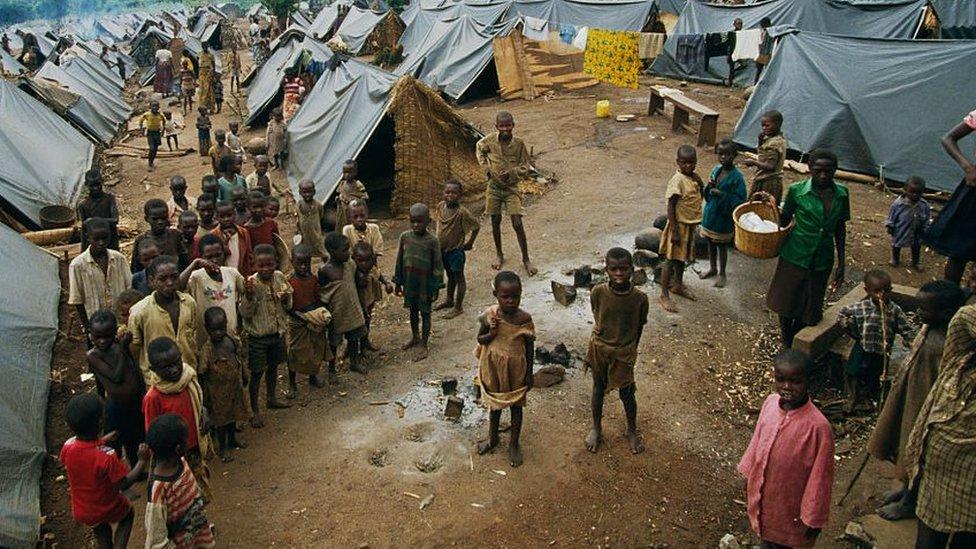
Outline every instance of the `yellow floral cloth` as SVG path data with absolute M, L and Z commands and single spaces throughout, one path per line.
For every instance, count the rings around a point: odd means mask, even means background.
M 584 66 L 583 71 L 601 81 L 623 87 L 635 89 L 638 87 L 638 77 L 642 64 L 639 54 L 640 33 L 636 32 L 590 29 L 588 34 L 584 59 Z

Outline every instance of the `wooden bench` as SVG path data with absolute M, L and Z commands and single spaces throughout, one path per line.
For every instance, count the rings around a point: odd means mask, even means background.
M 672 119 L 672 130 L 676 132 L 683 129 L 691 133 L 697 134 L 697 146 L 712 146 L 716 145 L 717 123 L 719 113 L 685 96 L 683 92 L 661 86 L 651 86 L 648 110 L 648 117 L 659 113 L 663 115 L 666 101 L 672 103 L 674 108 Z M 690 125 L 690 118 L 693 114 L 699 121 L 697 129 Z

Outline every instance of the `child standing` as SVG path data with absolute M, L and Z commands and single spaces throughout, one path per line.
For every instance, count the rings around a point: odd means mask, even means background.
M 202 105 L 198 109 L 198 117 L 196 123 L 196 127 L 198 131 L 199 151 L 200 156 L 208 156 L 211 148 L 211 139 L 210 135 L 211 125 L 208 108 Z M 192 106 L 192 93 L 189 102 Z M 184 101 L 188 100 L 185 97 Z
M 462 183 L 456 179 L 450 179 L 444 186 L 443 194 L 444 200 L 435 207 L 436 232 L 441 250 L 443 264 L 447 278 L 447 284 L 445 300 L 434 308 L 436 310 L 451 309 L 443 318 L 448 319 L 454 318 L 463 313 L 463 302 L 466 292 L 466 282 L 464 271 L 466 260 L 466 252 L 472 249 L 480 230 L 480 223 L 460 202 L 463 191 Z
M 312 256 L 321 259 L 328 257 L 324 244 L 324 236 L 329 230 L 329 224 L 327 220 L 325 207 L 315 199 L 315 185 L 313 181 L 306 179 L 299 182 L 299 193 L 301 200 L 298 204 L 298 231 L 301 236 L 301 243 L 305 244 L 310 249 Z
M 756 168 L 753 185 L 749 192 L 750 196 L 760 193 L 765 193 L 774 199 L 777 206 L 782 202 L 783 194 L 783 167 L 785 162 L 788 142 L 786 136 L 782 133 L 783 115 L 778 111 L 772 110 L 763 114 L 760 120 L 761 126 L 761 132 L 758 139 L 757 158 L 744 160 L 743 165 Z
M 88 351 L 86 357 L 90 368 L 94 373 L 106 395 L 105 416 L 107 430 L 116 432 L 117 436 L 111 445 L 120 456 L 123 449 L 130 466 L 136 467 L 138 446 L 144 441 L 144 427 L 141 408 L 142 399 L 145 393 L 145 386 L 142 375 L 129 349 L 131 335 L 127 334 L 118 339 L 118 323 L 115 316 L 110 310 L 100 309 L 93 314 L 91 320 L 91 339 L 94 347 Z
M 170 256 L 177 260 L 180 268 L 184 268 L 188 263 L 188 252 L 183 243 L 182 235 L 178 230 L 171 227 L 169 208 L 162 199 L 149 199 L 144 206 L 144 218 L 150 228 L 136 237 L 133 244 L 134 249 L 139 249 L 140 243 L 144 240 L 151 240 L 156 243 L 161 254 Z M 138 256 L 134 253 L 130 265 L 130 271 L 134 272 L 139 270 Z
M 281 109 L 280 107 L 273 110 L 267 126 L 266 136 L 267 148 L 267 154 L 273 163 L 273 169 L 278 169 L 282 168 L 283 162 L 283 155 L 285 144 L 285 126 Z
M 632 254 L 624 248 L 612 248 L 606 253 L 605 261 L 609 282 L 594 287 L 591 293 L 591 307 L 594 317 L 594 325 L 584 365 L 592 369 L 593 385 L 591 402 L 592 406 L 593 427 L 585 441 L 586 448 L 591 452 L 596 452 L 602 440 L 602 414 L 605 395 L 614 390 L 618 390 L 626 415 L 630 448 L 635 455 L 644 451 L 644 446 L 637 431 L 636 420 L 637 409 L 634 367 L 637 357 L 637 349 L 648 314 L 649 304 L 647 296 L 632 284 L 631 279 L 634 271 Z
M 196 79 L 194 74 L 192 62 L 187 58 L 184 57 L 181 62 L 181 91 L 183 111 L 185 117 L 193 108 L 193 100 L 196 89 Z M 206 150 L 201 148 L 201 151 Z
M 700 233 L 707 239 L 710 269 L 700 275 L 701 280 L 719 276 L 714 285 L 718 288 L 725 288 L 728 247 L 734 238 L 734 222 L 732 217 L 734 209 L 744 202 L 746 197 L 745 178 L 734 164 L 736 156 L 735 144 L 729 139 L 723 139 L 716 148 L 720 164 L 713 169 L 708 183 L 704 189 L 705 204 L 701 224 Z
M 265 195 L 270 197 L 272 193 L 271 181 L 267 174 L 269 167 L 269 161 L 267 155 L 257 155 L 254 160 L 254 172 L 247 176 L 246 181 L 248 189 L 253 190 L 261 190 Z
M 535 332 L 533 321 L 529 313 L 519 308 L 522 290 L 521 282 L 517 274 L 510 271 L 501 271 L 495 277 L 492 290 L 498 304 L 489 307 L 479 318 L 476 355 L 479 360 L 479 370 L 476 382 L 481 387 L 481 401 L 489 410 L 489 439 L 477 446 L 478 455 L 482 455 L 492 451 L 499 443 L 499 424 L 502 410 L 508 407 L 511 411 L 509 458 L 511 467 L 519 467 L 522 463 L 520 444 L 520 435 L 527 392 L 532 388 Z
M 746 480 L 747 510 L 752 528 L 759 536 L 763 547 L 812 547 L 828 519 L 831 489 L 834 475 L 834 441 L 830 424 L 809 398 L 808 390 L 809 372 L 813 365 L 807 356 L 797 351 L 785 350 L 774 359 L 774 376 L 776 393 L 767 397 L 762 407 L 753 436 L 737 468 Z
M 946 336 L 949 322 L 964 303 L 965 294 L 955 283 L 941 280 L 927 283 L 921 287 L 916 296 L 918 316 L 923 325 L 915 339 L 902 367 L 898 371 L 892 385 L 891 393 L 886 398 L 867 448 L 873 457 L 895 463 L 896 477 L 904 484 L 900 489 L 887 493 L 882 501 L 882 506 L 877 511 L 880 516 L 888 520 L 898 520 L 915 517 L 916 493 L 910 492 L 904 461 L 905 448 L 921 408 L 937 378 L 946 342 Z
M 236 212 L 235 207 L 230 201 L 217 202 L 216 215 L 219 226 L 210 233 L 219 237 L 227 252 L 226 265 L 238 271 L 242 276 L 246 277 L 253 273 L 252 266 L 252 248 L 250 236 L 247 230 L 236 222 Z
M 76 435 L 66 441 L 59 454 L 59 459 L 64 466 L 68 480 L 72 514 L 75 521 L 91 527 L 99 547 L 127 547 L 134 518 L 134 513 L 130 502 L 122 492 L 130 487 L 142 476 L 149 458 L 148 448 L 143 444 L 138 447 L 138 458 L 130 471 L 113 449 L 105 445 L 101 435 L 101 422 L 103 407 L 99 397 L 91 393 L 84 393 L 72 397 L 64 411 L 69 428 Z
M 293 273 L 288 281 L 293 291 L 292 307 L 288 316 L 288 352 L 289 388 L 285 395 L 289 400 L 297 395 L 297 374 L 308 375 L 310 385 L 319 388 L 325 386 L 320 374 L 322 362 L 332 359 L 326 333 L 331 320 L 331 314 L 319 299 L 318 278 L 311 272 L 311 250 L 302 242 L 292 250 L 291 258 Z
M 265 217 L 270 220 L 276 221 L 277 218 L 280 212 L 280 201 L 278 197 L 273 195 L 267 195 L 266 198 Z
M 230 90 L 233 94 L 235 90 L 235 85 L 238 92 L 241 92 L 240 85 L 241 61 L 235 46 L 231 44 L 231 49 L 227 56 L 227 65 L 231 75 L 230 82 Z
M 245 279 L 236 269 L 225 266 L 226 254 L 224 246 L 219 237 L 213 234 L 206 234 L 197 241 L 200 257 L 194 260 L 180 275 L 179 287 L 188 293 L 196 301 L 197 327 L 197 343 L 202 346 L 207 338 L 204 314 L 209 308 L 216 307 L 224 310 L 227 321 L 227 333 L 232 336 L 237 336 L 238 318 L 237 307 L 244 290 Z
M 244 226 L 248 231 L 251 237 L 252 246 L 269 245 L 273 246 L 275 241 L 275 236 L 279 234 L 278 224 L 275 221 L 264 217 L 266 205 L 266 196 L 261 190 L 251 190 L 248 196 L 248 208 L 250 215 Z
M 166 120 L 164 125 L 164 129 L 167 146 L 169 151 L 174 151 L 174 143 L 176 150 L 179 150 L 178 135 L 183 126 L 182 122 L 174 119 L 171 111 L 166 111 L 164 114 Z
M 203 394 L 195 369 L 185 363 L 179 348 L 174 340 L 168 337 L 160 337 L 151 341 L 148 347 L 148 353 L 152 375 L 150 387 L 143 400 L 143 415 L 147 432 L 158 417 L 167 414 L 176 414 L 185 422 L 187 429 L 184 440 L 185 458 L 203 494 L 204 502 L 210 502 L 209 473 L 205 460 L 210 448 L 209 425 L 205 424 L 206 411 L 203 404 Z M 152 448 L 152 441 L 147 435 L 147 441 Z
M 192 436 L 192 428 L 178 414 L 162 414 L 147 430 L 147 442 L 152 452 L 154 461 L 147 483 L 148 497 L 145 522 L 146 536 L 146 547 L 173 547 L 201 549 L 216 546 L 213 531 L 204 511 L 204 493 L 184 455 L 188 446 L 187 440 Z
M 223 308 L 210 306 L 203 314 L 203 323 L 207 337 L 200 351 L 199 359 L 201 382 L 204 393 L 204 400 L 211 424 L 215 429 L 220 459 L 225 463 L 233 460 L 231 448 L 243 448 L 247 446 L 237 439 L 236 422 L 248 420 L 247 407 L 245 403 L 243 382 L 247 361 L 244 348 L 240 340 L 228 332 L 228 318 Z
M 211 165 L 214 175 L 220 176 L 230 171 L 231 165 L 223 166 L 222 159 L 227 156 L 234 156 L 230 148 L 226 144 L 226 131 L 218 129 L 214 133 L 214 145 L 208 149 L 208 155 L 211 160 Z M 222 195 L 218 198 L 226 198 L 226 196 Z
M 895 200 L 890 207 L 886 223 L 886 228 L 891 238 L 892 245 L 890 265 L 895 266 L 900 265 L 900 256 L 901 248 L 906 247 L 911 248 L 912 268 L 920 271 L 921 236 L 929 222 L 931 210 L 929 203 L 922 197 L 926 186 L 924 179 L 912 175 L 905 181 L 904 194 Z
M 293 290 L 285 276 L 278 270 L 274 247 L 266 243 L 254 248 L 254 265 L 256 272 L 247 279 L 244 288 L 244 295 L 239 307 L 248 341 L 249 364 L 251 369 L 249 391 L 252 411 L 251 426 L 260 429 L 264 424 L 258 400 L 262 376 L 266 382 L 267 408 L 272 409 L 287 408 L 291 406 L 278 400 L 276 391 L 278 366 L 286 359 L 285 337 L 288 327 L 287 313 L 292 307 Z
M 383 299 L 384 288 L 389 293 L 393 293 L 394 287 L 390 281 L 380 272 L 377 263 L 377 255 L 371 245 L 365 241 L 359 241 L 352 247 L 352 254 L 353 260 L 356 265 L 356 284 L 360 302 L 365 320 L 365 332 L 361 342 L 363 348 L 372 351 L 380 350 L 369 340 L 372 314 L 375 305 Z
M 394 281 L 396 293 L 404 297 L 404 306 L 410 310 L 411 339 L 403 347 L 404 351 L 418 345 L 422 348 L 414 360 L 424 360 L 428 354 L 431 325 L 431 309 L 439 291 L 443 286 L 443 269 L 441 252 L 438 239 L 429 233 L 430 215 L 429 208 L 424 204 L 417 203 L 410 207 L 409 214 L 411 229 L 402 233 L 399 238 Z
M 365 200 L 359 199 L 355 199 L 350 201 L 347 208 L 348 218 L 350 222 L 342 227 L 342 234 L 347 237 L 352 245 L 361 242 L 367 242 L 378 254 L 383 245 L 383 237 L 379 225 L 367 222 L 368 216 L 368 208 Z
M 342 178 L 336 198 L 336 227 L 342 229 L 349 223 L 349 205 L 354 200 L 368 201 L 368 194 L 363 183 L 357 179 L 358 171 L 358 163 L 351 159 L 344 162 L 342 173 Z
M 123 254 L 108 248 L 111 236 L 110 225 L 107 220 L 100 218 L 89 218 L 83 227 L 88 239 L 88 247 L 69 264 L 68 276 L 69 286 L 68 304 L 75 307 L 77 316 L 85 333 L 90 334 L 89 318 L 100 309 L 113 307 L 121 293 L 129 287 L 132 280 L 131 271 Z
M 662 270 L 660 304 L 665 311 L 673 313 L 679 311 L 669 296 L 673 293 L 694 301 L 695 297 L 682 281 L 686 264 L 694 259 L 694 250 L 695 230 L 702 219 L 702 181 L 695 171 L 697 163 L 697 153 L 694 147 L 684 145 L 678 148 L 676 161 L 679 168 L 669 181 L 666 191 L 668 221 L 662 234 L 659 252 L 667 261 Z
M 198 216 L 198 227 L 197 236 L 200 237 L 210 232 L 218 226 L 215 218 L 216 200 L 216 194 L 211 195 L 205 193 L 197 198 L 196 205 L 196 209 Z
M 175 175 L 170 178 L 169 185 L 171 196 L 167 203 L 171 223 L 176 223 L 181 213 L 185 211 L 189 211 L 193 209 L 192 205 L 195 199 L 186 195 L 188 185 L 184 177 L 179 175 Z
M 110 225 L 110 238 L 107 248 L 118 251 L 119 246 L 117 225 L 119 218 L 119 213 L 117 201 L 115 195 L 104 191 L 102 176 L 98 169 L 92 169 L 85 173 L 85 183 L 89 195 L 77 205 L 77 216 L 83 227 L 87 219 L 96 217 L 106 219 Z M 81 250 L 88 248 L 87 237 L 82 230 L 81 241 Z
M 847 413 L 852 412 L 860 397 L 862 387 L 866 389 L 870 399 L 879 399 L 882 377 L 890 375 L 888 364 L 896 335 L 900 334 L 908 343 L 915 335 L 916 329 L 911 325 L 902 309 L 890 299 L 892 288 L 891 278 L 885 271 L 874 269 L 867 272 L 864 277 L 864 287 L 867 297 L 859 302 L 843 307 L 838 316 L 838 323 L 856 343 L 845 366 L 845 382 L 848 390 Z
M 365 320 L 359 300 L 356 285 L 356 265 L 350 259 L 349 239 L 336 232 L 330 232 L 325 237 L 325 246 L 329 259 L 319 268 L 318 275 L 319 294 L 321 301 L 325 304 L 332 316 L 333 322 L 328 334 L 333 359 L 329 364 L 329 376 L 335 376 L 335 358 L 338 354 L 338 348 L 344 338 L 347 343 L 346 355 L 350 362 L 349 370 L 365 375 L 366 371 L 361 362 L 359 345 L 364 333 Z
M 222 80 L 218 76 L 212 79 L 213 96 L 215 107 L 215 111 L 217 114 L 221 113 L 223 101 L 224 101 L 224 93 Z
M 144 239 L 134 246 L 134 254 L 138 259 L 141 269 L 133 273 L 131 281 L 132 289 L 140 292 L 145 296 L 152 292 L 147 273 L 147 270 L 152 260 L 161 255 L 158 245 L 152 239 Z
M 232 153 L 243 160 L 245 153 L 239 136 L 240 126 L 239 122 L 228 122 L 228 130 L 226 136 L 226 142 Z

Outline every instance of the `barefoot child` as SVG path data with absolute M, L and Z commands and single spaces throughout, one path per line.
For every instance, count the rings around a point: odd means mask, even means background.
M 448 319 L 455 318 L 463 312 L 463 302 L 466 292 L 466 282 L 464 271 L 466 260 L 466 252 L 471 250 L 479 233 L 480 225 L 477 219 L 460 202 L 463 191 L 461 182 L 452 178 L 445 184 L 443 192 L 444 199 L 435 209 L 436 231 L 442 254 L 442 261 L 447 277 L 447 286 L 445 300 L 434 308 L 435 310 L 450 309 L 444 318 Z
M 336 232 L 330 232 L 325 237 L 325 246 L 329 258 L 318 270 L 319 299 L 325 304 L 332 316 L 332 325 L 329 331 L 329 341 L 333 358 L 329 365 L 329 377 L 335 376 L 335 361 L 338 356 L 338 348 L 344 338 L 347 343 L 346 355 L 350 362 L 349 370 L 365 375 L 366 371 L 361 362 L 361 350 L 359 344 L 365 331 L 365 320 L 359 300 L 355 281 L 356 265 L 350 259 L 349 239 Z
M 203 314 L 203 323 L 207 336 L 201 348 L 199 358 L 201 383 L 204 394 L 204 402 L 217 439 L 218 453 L 222 462 L 232 462 L 231 449 L 247 447 L 237 439 L 236 423 L 248 420 L 243 383 L 246 375 L 245 368 L 247 361 L 246 352 L 239 339 L 228 332 L 228 318 L 223 308 L 210 306 Z
M 272 409 L 289 408 L 289 405 L 278 400 L 276 391 L 278 366 L 286 359 L 285 337 L 288 327 L 287 313 L 292 307 L 293 289 L 283 274 L 276 269 L 277 265 L 275 250 L 271 245 L 263 244 L 255 247 L 254 256 L 255 273 L 248 278 L 244 287 L 244 296 L 239 306 L 248 343 L 249 362 L 251 371 L 249 391 L 253 416 L 251 420 L 252 427 L 259 428 L 264 426 L 258 401 L 261 379 L 265 379 L 267 395 L 267 408 Z
M 185 439 L 185 459 L 202 492 L 204 502 L 210 502 L 209 473 L 205 460 L 211 446 L 206 410 L 203 405 L 203 394 L 195 369 L 185 363 L 179 348 L 173 339 L 166 337 L 160 337 L 149 343 L 147 352 L 150 360 L 152 374 L 150 386 L 143 400 L 143 415 L 147 432 L 156 419 L 165 414 L 176 414 L 187 424 Z M 147 436 L 147 441 L 152 448 L 152 440 Z
M 533 387 L 533 372 L 535 328 L 530 314 L 519 308 L 522 290 L 521 282 L 518 275 L 510 271 L 501 271 L 495 277 L 492 291 L 498 303 L 490 307 L 479 318 L 478 346 L 476 352 L 479 362 L 479 370 L 476 382 L 481 387 L 481 401 L 489 410 L 489 439 L 478 445 L 477 452 L 481 455 L 492 451 L 499 442 L 499 424 L 502 410 L 509 408 L 511 412 L 509 459 L 511 467 L 517 467 L 523 463 L 519 440 L 527 392 Z
M 916 297 L 918 315 L 923 327 L 915 338 L 903 366 L 899 369 L 870 439 L 868 450 L 874 458 L 894 462 L 897 478 L 903 483 L 900 488 L 886 494 L 877 512 L 883 519 L 898 520 L 914 517 L 917 493 L 910 491 L 904 463 L 904 450 L 915 424 L 919 412 L 937 378 L 945 344 L 948 323 L 964 303 L 964 293 L 955 283 L 941 280 L 923 284 Z
M 694 248 L 695 230 L 702 217 L 702 180 L 695 172 L 697 161 L 697 153 L 694 147 L 683 145 L 677 150 L 677 161 L 678 169 L 669 182 L 666 191 L 668 221 L 662 234 L 659 252 L 667 261 L 662 270 L 660 304 L 666 312 L 677 312 L 677 308 L 671 299 L 671 293 L 693 300 L 694 296 L 682 281 L 686 264 L 694 259 Z
M 236 211 L 233 203 L 225 201 L 216 203 L 216 215 L 219 226 L 210 233 L 219 237 L 227 252 L 226 265 L 236 270 L 244 277 L 250 276 L 252 272 L 252 247 L 249 233 L 244 227 L 236 223 Z
M 747 510 L 752 528 L 758 535 L 764 548 L 785 547 L 812 547 L 828 519 L 831 489 L 834 475 L 834 442 L 830 424 L 809 398 L 808 383 L 812 363 L 805 354 L 787 349 L 774 358 L 774 376 L 776 393 L 767 397 L 762 407 L 752 439 L 738 465 L 738 471 L 746 478 Z
M 275 240 L 275 236 L 279 234 L 278 224 L 275 221 L 264 217 L 267 202 L 265 194 L 260 190 L 255 189 L 248 192 L 248 210 L 250 215 L 244 226 L 248 231 L 251 237 L 252 246 L 256 247 L 262 245 L 274 245 Z
M 265 195 L 270 197 L 272 193 L 272 189 L 270 179 L 267 174 L 269 167 L 269 161 L 267 155 L 257 155 L 254 160 L 254 172 L 250 174 L 246 177 L 246 183 L 249 190 L 261 190 Z
M 893 371 L 888 365 L 896 335 L 901 334 L 907 344 L 915 335 L 916 328 L 911 325 L 902 309 L 890 299 L 892 288 L 891 278 L 885 271 L 874 269 L 865 273 L 864 280 L 865 299 L 842 308 L 838 316 L 838 324 L 856 342 L 845 367 L 845 383 L 848 395 L 846 411 L 851 413 L 866 389 L 868 397 L 876 400 L 883 396 L 880 392 L 882 382 L 887 384 Z
M 326 208 L 315 198 L 315 183 L 307 178 L 299 182 L 299 194 L 301 199 L 298 203 L 298 231 L 301 236 L 301 242 L 309 248 L 313 257 L 323 259 L 327 257 L 324 245 L 324 236 L 327 232 Z
M 178 287 L 187 292 L 196 302 L 197 344 L 201 346 L 206 342 L 208 336 L 205 330 L 205 312 L 212 307 L 224 309 L 227 320 L 227 333 L 234 338 L 238 335 L 238 305 L 243 295 L 245 279 L 237 270 L 225 265 L 226 255 L 223 243 L 217 235 L 207 234 L 197 240 L 200 257 L 194 260 L 180 275 Z
M 198 131 L 199 151 L 200 156 L 208 156 L 211 148 L 211 131 L 212 123 L 209 117 L 209 112 L 206 106 L 202 105 L 198 107 L 198 117 L 196 123 L 196 127 Z
M 114 194 L 105 192 L 101 172 L 97 169 L 91 169 L 85 173 L 85 183 L 89 195 L 78 203 L 77 212 L 78 221 L 83 225 L 87 219 L 96 217 L 106 219 L 110 225 L 110 238 L 107 248 L 118 251 L 119 246 L 118 237 L 118 228 L 119 212 L 117 200 Z M 81 241 L 81 250 L 88 248 L 87 237 L 82 230 Z
M 105 408 L 106 430 L 117 433 L 116 437 L 110 444 L 121 457 L 123 448 L 130 467 L 136 467 L 138 446 L 144 441 L 144 427 L 141 409 L 142 400 L 145 393 L 145 386 L 141 372 L 129 350 L 131 335 L 127 334 L 118 340 L 118 323 L 114 314 L 105 308 L 95 312 L 91 319 L 91 339 L 94 347 L 88 351 L 86 356 L 89 366 L 104 389 L 106 397 Z
M 920 270 L 921 235 L 928 225 L 931 211 L 929 203 L 922 197 L 926 186 L 924 179 L 912 175 L 906 180 L 903 195 L 895 200 L 890 207 L 886 223 L 886 228 L 891 238 L 891 259 L 889 264 L 893 266 L 900 266 L 900 256 L 901 248 L 906 247 L 911 249 L 912 269 Z
M 162 137 L 165 125 L 165 119 L 164 115 L 160 113 L 160 103 L 153 99 L 150 103 L 150 110 L 144 113 L 139 120 L 139 130 L 143 131 L 148 143 L 148 167 L 149 171 L 153 171 L 156 157 L 162 142 Z
M 297 395 L 297 374 L 307 375 L 311 386 L 318 388 L 325 386 L 320 374 L 322 363 L 330 361 L 332 357 L 327 335 L 328 326 L 331 322 L 331 314 L 319 299 L 318 278 L 311 272 L 311 249 L 302 242 L 293 248 L 291 258 L 293 273 L 288 281 L 293 291 L 292 307 L 288 315 L 288 352 L 289 386 L 285 396 L 290 399 Z
M 176 223 L 180 214 L 186 211 L 192 211 L 193 207 L 194 198 L 186 195 L 187 187 L 187 183 L 184 177 L 179 175 L 175 175 L 170 178 L 169 185 L 171 196 L 167 203 L 171 223 Z
M 101 421 L 103 409 L 100 397 L 91 393 L 83 393 L 70 398 L 65 411 L 66 422 L 75 436 L 66 441 L 59 454 L 59 460 L 64 466 L 68 480 L 72 514 L 75 521 L 91 527 L 98 546 L 105 548 L 126 548 L 131 534 L 134 516 L 131 504 L 123 493 L 143 475 L 149 458 L 148 448 L 143 444 L 138 446 L 137 457 L 131 471 L 120 459 L 113 449 L 105 445 L 105 440 L 101 436 Z
M 172 547 L 202 549 L 216 546 L 213 531 L 204 511 L 205 497 L 202 488 L 192 471 L 191 466 L 184 456 L 194 428 L 179 415 L 168 413 L 162 415 L 150 425 L 147 431 L 147 442 L 153 456 L 153 463 L 147 483 L 148 496 L 145 521 L 146 537 L 145 547 Z
M 363 183 L 357 179 L 358 171 L 358 165 L 356 161 L 349 159 L 343 164 L 342 177 L 336 197 L 336 227 L 340 230 L 349 224 L 349 215 L 348 208 L 350 203 L 354 200 L 358 200 L 367 201 L 369 197 L 367 192 Z
M 193 108 L 193 102 L 196 89 L 196 81 L 192 63 L 188 58 L 184 57 L 181 63 L 181 87 L 182 105 L 184 118 Z M 201 148 L 201 154 L 207 149 Z
M 283 167 L 283 161 L 285 141 L 285 126 L 282 111 L 280 107 L 273 109 L 266 131 L 267 153 L 273 164 L 273 169 L 279 169 Z
M 176 259 L 181 268 L 185 267 L 188 263 L 188 252 L 183 243 L 183 237 L 177 229 L 172 228 L 167 203 L 160 199 L 149 199 L 144 206 L 144 217 L 150 229 L 136 237 L 133 243 L 134 249 L 138 249 L 142 240 L 151 240 L 156 243 L 161 254 L 170 256 Z M 129 267 L 132 272 L 140 270 L 139 257 L 134 253 Z
M 218 225 L 215 217 L 216 201 L 216 193 L 212 195 L 208 193 L 206 193 L 197 198 L 196 205 L 196 211 L 198 215 L 198 227 L 197 236 L 202 236 L 214 230 Z M 216 179 L 214 183 L 216 186 Z
M 594 317 L 594 325 L 585 362 L 586 367 L 591 368 L 593 377 L 592 404 L 593 427 L 585 441 L 586 448 L 591 452 L 596 452 L 602 440 L 602 419 L 605 394 L 617 389 L 625 410 L 630 448 L 635 455 L 645 449 L 636 428 L 637 405 L 635 395 L 634 366 L 636 362 L 638 345 L 647 319 L 649 306 L 646 294 L 636 288 L 630 281 L 634 271 L 632 254 L 623 248 L 612 248 L 606 253 L 605 261 L 609 282 L 594 287 L 591 293 L 591 307 Z
M 783 116 L 779 111 L 771 110 L 761 116 L 761 132 L 758 140 L 757 159 L 747 159 L 743 161 L 743 165 L 756 168 L 752 187 L 749 192 L 750 196 L 760 193 L 765 193 L 772 197 L 778 206 L 782 201 L 783 195 L 783 167 L 785 162 L 788 142 L 781 130 L 783 122 Z
M 701 235 L 707 239 L 710 268 L 707 272 L 701 274 L 700 279 L 706 279 L 718 276 L 714 286 L 722 289 L 726 284 L 726 270 L 729 244 L 733 241 L 734 233 L 733 210 L 746 200 L 745 178 L 734 164 L 736 153 L 735 145 L 730 139 L 723 139 L 716 149 L 721 164 L 713 168 L 709 181 L 704 190 L 705 204 L 700 229 Z
M 173 151 L 175 144 L 175 149 L 179 151 L 179 145 L 178 140 L 179 132 L 183 127 L 183 123 L 175 119 L 174 119 L 171 111 L 167 111 L 164 113 L 165 121 L 164 127 L 166 143 L 169 151 Z
M 404 307 L 410 310 L 411 340 L 403 346 L 404 350 L 420 345 L 420 351 L 414 360 L 423 360 L 428 354 L 431 329 L 431 309 L 439 291 L 443 286 L 443 269 L 441 251 L 437 238 L 429 233 L 430 215 L 429 209 L 425 204 L 417 203 L 410 207 L 409 214 L 411 229 L 402 233 L 399 238 L 394 279 L 396 294 L 404 297 Z
M 393 293 L 395 289 L 393 285 L 379 270 L 377 264 L 377 255 L 372 246 L 367 241 L 359 241 L 352 247 L 352 258 L 356 266 L 356 282 L 359 299 L 365 319 L 365 330 L 361 343 L 361 349 L 375 351 L 379 349 L 369 339 L 370 333 L 372 313 L 375 305 L 382 300 L 384 288 L 389 293 Z

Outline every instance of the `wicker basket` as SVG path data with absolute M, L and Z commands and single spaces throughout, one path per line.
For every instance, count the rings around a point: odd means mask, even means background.
M 733 212 L 733 218 L 735 226 L 734 235 L 735 246 L 739 251 L 748 256 L 759 259 L 768 259 L 778 256 L 781 248 L 786 238 L 791 232 L 796 222 L 792 219 L 789 225 L 775 233 L 758 233 L 746 230 L 739 223 L 739 218 L 749 212 L 754 212 L 761 218 L 779 223 L 779 212 L 777 208 L 766 202 L 753 201 L 744 203 L 737 207 Z

